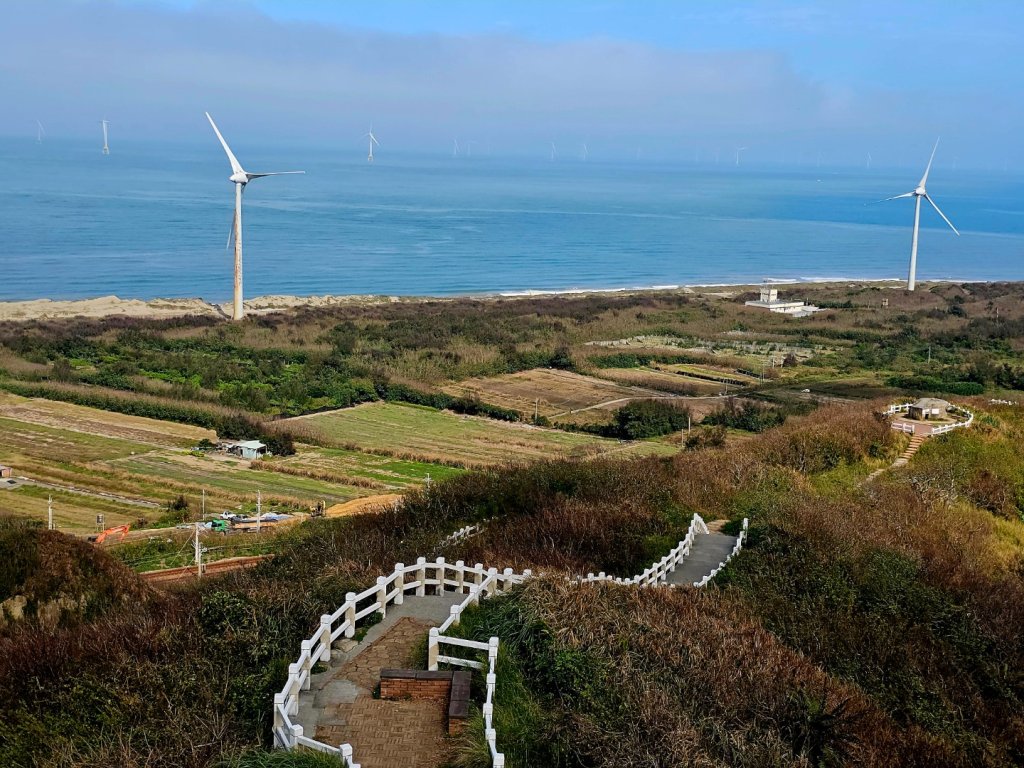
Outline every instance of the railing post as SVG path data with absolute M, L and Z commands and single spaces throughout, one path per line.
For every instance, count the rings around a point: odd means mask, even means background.
M 284 726 L 284 721 L 281 710 L 285 706 L 286 698 L 284 693 L 275 693 L 273 699 L 274 704 L 273 719 L 274 747 L 290 748 L 291 744 L 286 743 L 286 739 L 282 739 L 280 731 Z
M 344 633 L 346 638 L 350 638 L 354 637 L 355 633 L 356 594 L 349 591 L 346 595 L 344 618 L 348 625 Z
M 479 592 L 479 586 L 484 578 L 483 563 L 476 563 L 474 567 L 473 580 L 473 584 Z
M 416 589 L 416 596 L 421 597 L 425 595 L 425 591 L 426 569 L 425 565 L 426 561 L 424 557 L 418 557 L 416 563 L 417 567 L 416 574 L 416 578 L 420 585 Z
M 483 593 L 483 597 L 494 595 L 497 590 L 497 576 L 498 572 L 496 567 L 492 567 L 488 569 L 488 578 L 489 582 Z
M 289 678 L 297 680 L 301 673 L 301 665 L 297 662 L 289 664 Z M 298 708 L 291 705 L 297 701 L 297 695 L 290 697 L 294 702 L 289 700 L 289 715 L 294 714 L 293 710 Z M 303 690 L 306 686 L 302 686 Z
M 496 667 L 499 645 L 499 639 L 496 635 L 489 638 L 488 656 L 489 668 L 492 673 L 495 671 Z
M 298 745 L 298 739 L 304 735 L 304 730 L 302 726 L 298 724 L 293 724 L 291 728 L 292 734 L 292 739 L 293 745 Z
M 377 578 L 376 601 L 380 604 L 377 612 L 381 614 L 382 618 L 386 616 L 387 600 L 387 577 L 381 576 Z
M 503 753 L 496 753 L 493 759 L 492 768 L 505 768 L 505 757 Z
M 302 655 L 305 659 L 304 666 L 305 678 L 301 686 L 302 690 L 309 690 L 310 686 L 310 681 L 312 666 L 314 661 L 312 653 L 313 641 L 308 639 L 302 640 L 300 644 Z
M 495 752 L 496 732 L 494 728 L 485 729 L 485 739 L 489 747 L 491 752 Z
M 450 609 L 450 615 L 452 618 L 452 625 L 457 627 L 460 623 L 461 617 L 461 605 L 453 605 Z
M 346 743 L 339 746 L 339 748 L 343 759 L 347 768 L 353 767 L 353 749 L 351 745 Z
M 445 586 L 444 582 L 445 578 L 445 559 L 443 556 L 436 559 L 436 570 L 437 590 L 436 595 L 443 595 L 445 590 Z
M 438 667 L 439 645 L 439 631 L 435 626 L 429 630 L 428 637 L 428 671 L 437 671 Z
M 396 595 L 394 601 L 395 605 L 400 605 L 404 604 L 404 563 L 397 563 L 395 567 L 394 584 L 396 591 Z
M 455 565 L 456 573 L 457 586 L 456 588 L 459 595 L 463 594 L 465 582 L 465 564 L 463 560 L 457 560 Z
M 494 699 L 496 684 L 496 673 L 488 673 L 486 677 L 486 699 L 493 701 Z
M 318 661 L 329 662 L 331 658 L 332 648 L 331 628 L 332 620 L 330 614 L 323 614 L 320 620 L 320 641 L 323 645 L 324 649 Z

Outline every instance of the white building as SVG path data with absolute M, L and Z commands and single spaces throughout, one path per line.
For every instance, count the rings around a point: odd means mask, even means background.
M 227 452 L 239 456 L 243 458 L 252 460 L 261 458 L 267 454 L 267 446 L 261 442 L 254 440 L 231 443 L 227 445 Z
M 760 288 L 760 300 L 746 301 L 744 305 L 767 309 L 772 312 L 785 314 L 795 317 L 804 317 L 822 310 L 818 307 L 801 301 L 780 301 L 777 287 L 765 281 Z

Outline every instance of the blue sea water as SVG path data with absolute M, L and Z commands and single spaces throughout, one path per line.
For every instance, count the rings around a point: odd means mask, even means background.
M 380 150 L 373 166 L 356 150 L 234 146 L 248 171 L 306 169 L 307 175 L 260 179 L 250 184 L 245 197 L 245 292 L 248 297 L 271 294 L 357 294 L 436 295 L 749 282 L 764 279 L 905 278 L 913 213 L 911 199 L 870 206 L 871 201 L 913 189 L 922 169 L 738 168 L 731 164 L 664 164 L 482 157 L 418 156 Z M 224 249 L 234 204 L 228 164 L 211 134 L 209 146 L 112 142 L 112 155 L 103 157 L 94 143 L 53 140 L 10 142 L 0 149 L 0 300 L 81 298 L 113 294 L 126 298 L 197 296 L 213 301 L 228 300 L 232 286 L 232 254 Z M 958 239 L 927 205 L 922 211 L 919 279 L 1024 280 L 1024 180 L 1019 176 L 958 170 L 937 161 L 928 190 L 963 234 Z

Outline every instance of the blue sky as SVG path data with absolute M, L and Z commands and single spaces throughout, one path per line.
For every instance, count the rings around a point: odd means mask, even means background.
M 215 109 L 223 122 L 257 121 L 268 138 L 306 142 L 356 141 L 370 121 L 389 147 L 422 150 L 448 146 L 455 135 L 485 143 L 497 152 L 532 153 L 554 141 L 568 148 L 587 140 L 594 156 L 620 154 L 642 145 L 645 155 L 687 158 L 749 145 L 752 161 L 793 162 L 822 153 L 827 161 L 856 163 L 870 151 L 879 163 L 913 159 L 940 133 L 946 158 L 957 157 L 963 165 L 1020 167 L 1024 161 L 1018 138 L 1024 127 L 1024 108 L 1019 97 L 1024 80 L 1024 3 L 1003 1 L 814 2 L 473 0 L 242 0 L 194 2 L 183 0 L 6 0 L 0 36 L 0 132 L 17 136 L 44 116 L 49 135 L 87 134 L 98 110 L 117 122 L 121 136 L 190 139 L 203 108 Z

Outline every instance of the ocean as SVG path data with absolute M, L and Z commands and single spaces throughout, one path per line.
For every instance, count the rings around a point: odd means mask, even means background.
M 755 282 L 765 279 L 906 279 L 914 201 L 871 202 L 913 189 L 923 168 L 860 169 L 756 167 L 752 165 L 561 160 L 404 154 L 381 148 L 371 166 L 357 147 L 316 149 L 239 144 L 234 151 L 251 172 L 304 169 L 308 175 L 259 179 L 248 185 L 244 206 L 245 296 L 334 294 L 445 295 Z M 232 253 L 225 249 L 234 204 L 229 165 L 211 131 L 207 144 L 181 145 L 111 141 L 111 155 L 102 156 L 97 142 L 7 140 L 0 150 L 0 300 L 84 298 L 114 294 L 122 298 L 196 297 L 225 302 L 232 291 Z M 926 204 L 923 209 L 918 279 L 1024 280 L 1024 177 L 954 169 L 939 153 L 928 190 L 962 233 L 958 239 Z

